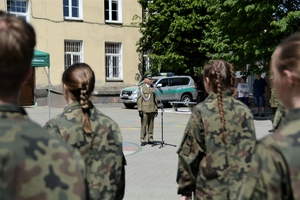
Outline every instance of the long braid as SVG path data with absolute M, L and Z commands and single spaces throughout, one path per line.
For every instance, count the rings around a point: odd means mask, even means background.
M 89 96 L 87 94 L 88 89 L 88 84 L 84 84 L 81 89 L 80 99 L 80 103 L 82 107 L 83 113 L 82 124 L 83 122 L 83 128 L 86 134 L 88 134 L 88 135 L 92 133 L 92 129 L 90 121 L 90 116 L 89 118 L 90 113 L 88 99 L 89 101 Z
M 94 90 L 95 82 L 95 75 L 93 71 L 89 65 L 85 63 L 75 63 L 65 70 L 62 77 L 62 81 L 66 86 L 69 96 L 73 101 L 75 101 L 79 102 L 82 108 L 83 115 L 82 120 L 82 127 L 85 133 L 85 134 L 90 135 L 92 134 L 92 128 L 90 120 L 90 110 L 92 109 L 92 105 L 89 99 L 93 90 Z
M 81 104 L 83 109 L 87 109 L 88 107 L 88 98 L 87 93 L 86 93 L 88 89 L 88 85 L 83 85 L 83 87 L 81 89 L 80 100 L 80 104 Z
M 226 122 L 224 114 L 223 103 L 222 91 L 221 89 L 220 76 L 219 65 L 222 63 L 218 63 L 218 66 L 215 66 L 214 64 L 214 69 L 216 74 L 216 78 L 217 92 L 217 101 L 220 115 L 221 119 L 222 127 L 222 140 L 224 144 L 226 140 L 225 131 L 225 124 Z

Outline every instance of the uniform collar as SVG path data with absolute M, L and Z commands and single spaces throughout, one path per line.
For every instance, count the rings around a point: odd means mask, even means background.
M 299 119 L 300 117 L 300 108 L 296 108 L 294 109 L 288 110 L 286 115 L 284 119 L 284 123 L 288 123 L 290 121 L 294 121 L 292 120 Z
M 231 96 L 233 94 L 231 92 L 227 91 L 223 91 L 222 94 L 223 97 Z M 217 97 L 217 93 L 212 93 L 207 97 L 212 98 L 214 97 L 215 99 Z
M 73 101 L 72 103 L 67 105 L 64 110 L 69 110 L 67 109 L 74 108 L 81 109 L 82 108 L 81 104 L 77 101 Z M 92 102 L 90 100 L 89 102 L 89 107 L 91 110 L 94 106 Z
M 21 113 L 23 115 L 27 115 L 27 114 L 24 108 L 22 107 L 16 106 L 18 105 L 7 103 L 3 103 L 5 104 L 0 104 L 0 112 L 6 112 L 17 113 Z

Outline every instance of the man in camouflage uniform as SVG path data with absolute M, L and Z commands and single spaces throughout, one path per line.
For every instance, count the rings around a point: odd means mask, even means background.
M 271 89 L 270 102 L 271 112 L 272 129 L 268 131 L 270 132 L 274 132 L 279 126 L 281 122 L 285 115 L 285 110 L 282 104 L 281 104 L 276 96 L 274 87 L 272 85 Z M 269 78 L 272 80 L 274 79 L 273 75 Z
M 277 98 L 273 87 L 271 87 L 271 91 L 269 103 L 270 103 L 271 111 L 271 119 L 272 123 L 274 121 L 274 117 L 279 103 L 278 98 Z
M 274 123 L 275 115 L 278 107 L 280 103 L 279 102 L 277 97 L 276 96 L 275 91 L 273 85 L 271 88 L 271 92 L 269 101 L 271 110 L 271 120 L 273 125 L 271 130 L 269 130 L 269 132 L 273 132 L 275 130 Z M 274 77 L 269 78 L 272 80 L 273 78 Z
M 26 199 L 61 200 L 79 200 L 86 199 L 86 187 L 84 179 L 85 168 L 84 163 L 78 152 L 64 142 L 52 136 L 38 125 L 30 120 L 23 108 L 17 106 L 20 89 L 22 84 L 32 74 L 31 62 L 36 42 L 35 31 L 27 22 L 12 15 L 1 12 L 0 15 L 0 88 L 0 200 Z
M 222 129 L 220 115 L 218 111 L 217 94 L 213 93 L 208 96 L 204 101 L 195 106 L 186 127 L 181 144 L 177 152 L 179 156 L 177 179 L 179 187 L 177 193 L 190 198 L 194 192 L 194 199 L 237 199 L 244 175 L 249 169 L 252 154 L 255 146 L 256 140 L 253 116 L 251 112 L 245 104 L 233 98 L 229 92 L 223 92 L 223 105 L 226 122 L 225 126 L 226 130 L 225 134 L 226 138 L 225 144 L 221 139 Z
M 141 146 L 143 146 L 147 144 L 146 139 L 147 131 L 148 133 L 148 144 L 153 144 L 153 137 L 154 123 L 154 119 L 157 115 L 158 113 L 157 108 L 158 102 L 155 88 L 153 88 L 152 81 L 152 77 L 149 73 L 144 76 L 144 84 L 140 86 L 137 101 L 138 111 L 141 118 L 141 129 L 140 136 Z
M 272 124 L 274 132 L 281 124 L 281 121 L 282 123 L 284 116 L 285 118 L 286 110 L 281 103 L 279 103 L 275 113 L 274 119 Z

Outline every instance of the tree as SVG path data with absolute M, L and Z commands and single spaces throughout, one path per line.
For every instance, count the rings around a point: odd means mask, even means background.
M 205 22 L 205 17 L 203 17 L 206 12 L 206 10 L 201 0 L 174 0 L 170 1 L 160 0 L 148 1 L 150 0 L 138 0 L 144 12 L 140 26 L 140 31 L 142 35 L 137 44 L 138 46 L 138 50 L 142 55 L 147 54 L 152 60 L 151 70 L 153 73 L 171 71 L 177 74 L 188 74 L 194 76 L 196 72 L 207 60 L 206 53 L 207 47 L 203 42 Z
M 300 26 L 300 0 L 253 0 L 249 1 L 229 0 L 211 0 L 206 2 L 205 6 L 210 14 L 209 26 L 210 30 L 206 32 L 206 36 L 205 36 L 207 44 L 213 47 L 214 51 L 209 52 L 212 58 L 222 58 L 234 64 L 237 69 L 243 69 L 247 64 L 251 66 L 249 68 L 245 73 L 246 75 L 254 73 L 269 72 L 269 61 L 275 48 L 283 39 L 299 30 Z
M 177 74 L 187 73 L 193 76 L 199 73 L 204 64 L 211 59 L 224 59 L 234 64 L 236 70 L 244 70 L 248 64 L 250 67 L 243 73 L 246 75 L 257 73 L 268 72 L 270 59 L 275 48 L 280 42 L 288 36 L 300 30 L 300 0 L 253 0 L 249 1 L 231 0 L 174 0 L 170 1 L 162 0 L 138 0 L 143 10 L 145 11 L 140 24 L 140 31 L 142 35 L 137 44 L 138 50 L 142 55 L 147 54 L 153 61 L 151 68 L 152 72 L 173 71 Z

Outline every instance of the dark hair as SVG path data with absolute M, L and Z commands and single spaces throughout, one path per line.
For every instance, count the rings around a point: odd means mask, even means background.
M 290 36 L 284 40 L 278 45 L 277 49 L 279 50 L 275 65 L 279 73 L 283 73 L 283 70 L 288 70 L 292 73 L 294 78 L 300 82 L 300 33 L 298 33 Z
M 78 101 L 81 104 L 83 112 L 83 128 L 85 132 L 85 133 L 90 134 L 92 133 L 92 129 L 89 116 L 90 115 L 89 110 L 90 109 L 89 104 L 89 99 L 94 89 L 95 81 L 95 76 L 93 71 L 90 66 L 85 63 L 77 63 L 72 65 L 64 71 L 62 78 L 62 81 L 65 85 L 68 92 L 69 97 L 74 100 Z
M 223 102 L 222 91 L 228 91 L 232 94 L 233 93 L 235 89 L 234 84 L 235 86 L 235 73 L 231 64 L 223 60 L 214 60 L 209 62 L 204 66 L 203 75 L 205 81 L 206 76 L 210 81 L 212 85 L 212 89 L 214 93 L 217 93 L 218 102 L 218 106 L 221 119 L 222 127 L 222 140 L 225 144 L 226 138 L 226 137 L 224 133 L 225 131 L 225 125 L 226 121 L 224 115 Z
M 247 77 L 243 76 L 240 78 L 246 81 Z
M 32 26 L 22 19 L 18 18 L 11 14 L 5 13 L 1 11 L 0 14 L 0 78 L 0 83 L 1 91 L 0 95 L 12 95 L 18 91 L 25 79 L 29 72 L 33 55 L 35 44 L 36 46 L 36 35 L 34 30 Z

